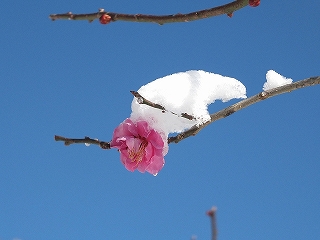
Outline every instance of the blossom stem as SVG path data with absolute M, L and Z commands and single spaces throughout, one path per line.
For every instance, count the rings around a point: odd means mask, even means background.
M 100 9 L 99 12 L 94 13 L 80 14 L 74 14 L 70 12 L 62 14 L 52 14 L 48 17 L 52 20 L 62 19 L 77 20 L 86 20 L 90 22 L 94 21 L 95 19 L 99 19 L 102 15 L 106 14 L 111 17 L 111 21 L 120 21 L 143 22 L 148 22 L 157 23 L 161 25 L 167 23 L 183 22 L 187 22 L 206 18 L 213 17 L 224 14 L 229 14 L 234 12 L 248 5 L 249 0 L 238 0 L 219 6 L 208 9 L 201 10 L 185 14 L 180 13 L 169 15 L 157 15 L 135 14 L 124 14 L 120 13 L 108 12 L 104 11 L 104 9 Z

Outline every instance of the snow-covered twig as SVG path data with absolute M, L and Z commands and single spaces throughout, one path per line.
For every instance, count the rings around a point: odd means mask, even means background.
M 78 14 L 74 14 L 70 12 L 62 14 L 52 14 L 48 17 L 52 20 L 62 19 L 73 20 L 86 20 L 91 22 L 99 18 L 104 15 L 108 15 L 111 19 L 111 21 L 120 21 L 143 22 L 148 22 L 157 23 L 161 25 L 167 23 L 183 22 L 187 22 L 216 16 L 224 14 L 231 16 L 233 12 L 234 12 L 248 5 L 249 0 L 237 0 L 227 4 L 215 7 L 212 8 L 184 14 L 179 13 L 170 15 L 157 15 L 135 14 L 126 14 L 110 12 L 106 12 L 104 9 L 100 9 L 97 13 Z
M 172 137 L 168 137 L 168 143 L 177 143 L 186 138 L 197 134 L 201 130 L 205 127 L 214 122 L 218 120 L 229 116 L 234 113 L 251 105 L 257 103 L 261 101 L 281 94 L 293 91 L 298 89 L 315 85 L 320 83 L 320 76 L 316 76 L 318 77 L 313 77 L 275 88 L 265 91 L 246 99 L 232 105 L 216 113 L 210 114 L 210 121 L 198 126 L 196 125 L 185 131 Z M 99 145 L 102 149 L 110 149 L 110 144 L 107 142 L 97 140 L 86 137 L 82 139 L 75 139 L 67 138 L 59 136 L 55 136 L 55 141 L 64 141 L 66 145 L 77 143 L 82 143 Z
M 313 77 L 282 86 L 265 91 L 246 99 L 232 105 L 218 112 L 211 114 L 210 115 L 211 120 L 203 124 L 198 126 L 196 125 L 185 131 L 172 137 L 168 137 L 168 143 L 173 143 L 171 142 L 177 143 L 186 138 L 195 135 L 201 130 L 205 127 L 214 122 L 220 119 L 227 117 L 236 112 L 262 100 L 264 100 L 278 95 L 296 90 L 305 87 L 314 86 L 312 85 L 320 84 L 320 76 L 316 76 L 318 77 Z
M 137 100 L 139 104 L 145 104 L 154 108 L 160 109 L 162 111 L 167 111 L 163 106 L 152 102 L 146 99 L 136 91 L 130 91 Z
M 137 100 L 139 104 L 145 104 L 151 107 L 159 109 L 164 113 L 165 112 L 169 112 L 174 115 L 185 118 L 189 120 L 192 120 L 196 118 L 186 113 L 178 114 L 175 113 L 166 109 L 166 108 L 159 104 L 154 103 L 150 101 L 145 98 L 140 94 L 136 91 L 130 91 L 134 96 Z

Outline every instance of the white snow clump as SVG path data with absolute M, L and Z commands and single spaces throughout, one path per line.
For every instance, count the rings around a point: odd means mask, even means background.
M 264 83 L 263 88 L 264 92 L 265 91 L 278 87 L 289 84 L 291 84 L 293 80 L 289 78 L 287 78 L 279 74 L 273 70 L 269 70 L 266 74 L 266 79 L 268 80 Z
M 146 99 L 154 103 L 163 106 L 167 111 L 163 112 L 162 110 L 151 107 L 145 104 L 139 104 L 137 97 L 132 100 L 132 112 L 130 117 L 133 121 L 142 120 L 148 121 L 153 128 L 167 135 L 172 132 L 181 132 L 191 127 L 196 124 L 201 124 L 211 119 L 207 109 L 207 106 L 217 100 L 225 102 L 235 98 L 246 98 L 246 88 L 241 82 L 233 78 L 227 77 L 212 73 L 199 70 L 192 70 L 190 71 L 177 73 L 160 78 L 141 87 L 137 92 Z M 193 120 L 189 120 L 180 116 L 184 112 L 196 118 Z M 172 112 L 178 115 L 171 114 Z

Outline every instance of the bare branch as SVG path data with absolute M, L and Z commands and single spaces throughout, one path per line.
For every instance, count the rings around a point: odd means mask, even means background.
M 70 12 L 62 14 L 52 14 L 48 17 L 52 20 L 62 19 L 73 20 L 86 20 L 91 22 L 97 19 L 106 14 L 106 15 L 110 16 L 112 21 L 121 21 L 142 22 L 146 22 L 157 23 L 161 25 L 167 23 L 186 22 L 193 21 L 206 18 L 213 17 L 224 14 L 231 16 L 233 12 L 234 12 L 248 5 L 249 0 L 237 0 L 227 4 L 215 7 L 212 8 L 184 14 L 179 13 L 171 15 L 157 15 L 135 14 L 124 14 L 120 13 L 108 12 L 104 11 L 104 9 L 100 9 L 99 12 L 94 13 L 82 14 L 74 14 Z
M 55 141 L 64 141 L 64 143 L 67 147 L 68 146 L 72 144 L 78 143 L 87 144 L 93 144 L 98 145 L 103 149 L 110 149 L 110 143 L 108 142 L 100 141 L 97 139 L 92 139 L 88 137 L 82 138 L 84 139 L 78 139 L 66 138 L 61 136 L 55 135 Z
M 171 142 L 177 143 L 186 138 L 195 135 L 201 130 L 205 127 L 214 122 L 220 119 L 227 117 L 236 112 L 262 100 L 264 100 L 278 95 L 296 90 L 305 87 L 314 86 L 312 85 L 320 84 L 320 76 L 316 77 L 312 77 L 304 80 L 299 81 L 279 87 L 266 91 L 260 93 L 230 106 L 218 112 L 214 113 L 210 115 L 211 120 L 199 126 L 195 125 L 189 129 L 173 137 L 168 138 L 168 143 L 173 143 Z

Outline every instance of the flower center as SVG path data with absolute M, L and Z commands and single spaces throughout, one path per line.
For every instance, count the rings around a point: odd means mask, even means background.
M 133 148 L 128 150 L 128 153 L 129 157 L 132 161 L 133 162 L 137 162 L 137 164 L 141 162 L 145 152 L 145 148 L 147 147 L 148 143 L 148 141 L 144 139 L 143 139 L 139 145 L 138 149 L 134 149 L 136 148 L 134 146 Z

